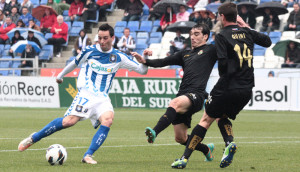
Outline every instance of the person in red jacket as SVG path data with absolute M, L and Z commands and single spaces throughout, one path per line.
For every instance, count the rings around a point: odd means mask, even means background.
M 63 17 L 64 16 L 61 15 L 57 16 L 57 21 L 53 26 L 51 29 L 51 33 L 53 33 L 53 34 L 52 38 L 48 39 L 48 44 L 54 45 L 54 54 L 56 54 L 56 57 L 61 57 L 61 45 L 65 43 L 66 43 L 68 35 L 68 25 L 63 21 Z
M 160 23 L 160 28 L 159 26 L 158 31 L 163 32 L 163 34 L 166 30 L 167 26 L 168 26 L 176 22 L 176 15 L 172 7 L 170 6 L 168 7 L 167 7 L 166 11 L 162 17 Z
M 96 3 L 99 7 L 99 21 L 106 21 L 106 9 L 110 8 L 113 1 L 114 0 L 97 0 Z
M 1 24 L 0 31 L 0 44 L 5 44 L 8 40 L 9 42 L 9 36 L 8 38 L 7 33 L 11 30 L 17 26 L 12 22 L 12 20 L 10 16 L 7 16 L 5 20 L 5 22 L 2 26 Z
M 56 20 L 56 15 L 51 13 L 49 9 L 45 9 L 45 15 L 43 17 L 40 22 L 41 22 L 40 24 L 41 32 L 45 33 L 43 34 L 47 33 L 50 33 L 51 31 L 52 26 L 54 25 L 57 19 Z
M 81 17 L 80 17 L 82 14 L 84 6 L 84 3 L 79 0 L 74 0 L 73 4 L 72 2 L 69 9 L 69 17 L 70 21 L 77 21 L 81 19 Z

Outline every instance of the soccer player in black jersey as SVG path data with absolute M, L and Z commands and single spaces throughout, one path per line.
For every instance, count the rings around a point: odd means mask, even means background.
M 218 68 L 220 77 L 207 99 L 205 106 L 205 111 L 198 125 L 194 127 L 184 153 L 182 157 L 174 162 L 171 166 L 174 168 L 184 168 L 186 165 L 191 154 L 204 138 L 207 130 L 209 128 L 213 121 L 217 119 L 218 125 L 224 140 L 227 146 L 225 149 L 220 165 L 221 169 L 230 165 L 237 147 L 233 140 L 232 124 L 229 119 L 235 120 L 237 114 L 241 111 L 251 98 L 254 85 L 253 52 L 254 43 L 264 47 L 268 47 L 271 45 L 271 41 L 269 37 L 265 35 L 250 29 L 246 23 L 237 15 L 236 5 L 232 3 L 223 3 L 218 9 L 221 21 L 224 26 L 220 33 L 215 36 L 215 43 L 217 51 L 218 61 Z
M 145 59 L 137 53 L 132 53 L 140 63 L 153 67 L 161 67 L 169 65 L 181 65 L 184 71 L 184 75 L 177 95 L 170 103 L 164 115 L 163 114 L 154 128 L 147 127 L 145 132 L 148 137 L 148 142 L 153 143 L 158 134 L 171 124 L 173 124 L 175 135 L 175 141 L 185 146 L 189 138 L 187 131 L 190 126 L 193 114 L 201 110 L 204 104 L 204 100 L 207 96 L 205 89 L 211 72 L 216 61 L 217 57 L 215 46 L 206 44 L 210 34 L 209 27 L 205 24 L 198 24 L 193 27 L 190 32 L 191 40 L 192 50 L 181 51 L 175 54 L 162 59 Z M 213 157 L 211 153 L 215 145 L 211 144 L 206 145 L 200 144 L 194 149 L 201 151 L 206 157 L 206 161 L 211 161 Z M 143 55 L 149 55 L 153 52 L 149 50 L 145 50 Z

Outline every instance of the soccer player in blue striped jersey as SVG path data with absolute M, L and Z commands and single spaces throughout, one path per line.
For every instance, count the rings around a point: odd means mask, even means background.
M 67 65 L 64 69 L 57 77 L 57 83 L 62 83 L 64 76 L 73 70 L 78 66 L 82 65 L 83 68 L 80 73 L 77 83 L 79 90 L 71 105 L 64 115 L 64 117 L 55 119 L 38 132 L 32 134 L 28 137 L 21 141 L 18 147 L 18 151 L 23 151 L 43 138 L 48 136 L 60 130 L 73 126 L 79 121 L 87 119 L 90 119 L 95 129 L 100 125 L 98 130 L 92 139 L 90 147 L 83 156 L 82 162 L 90 164 L 97 164 L 97 161 L 93 160 L 92 156 L 97 149 L 103 144 L 107 136 L 113 121 L 114 116 L 114 112 L 108 93 L 114 77 L 119 68 L 124 68 L 135 71 L 141 74 L 146 74 L 148 70 L 147 66 L 138 63 L 134 61 L 128 56 L 121 52 L 112 48 L 112 43 L 114 39 L 114 31 L 112 27 L 107 24 L 103 24 L 99 28 L 98 36 L 99 44 L 89 46 L 78 55 L 74 61 Z

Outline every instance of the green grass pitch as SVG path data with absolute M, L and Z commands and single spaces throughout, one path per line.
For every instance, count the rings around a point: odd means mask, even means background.
M 73 127 L 58 132 L 48 137 L 33 145 L 30 149 L 23 152 L 18 152 L 17 149 L 19 142 L 33 132 L 39 130 L 52 120 L 63 115 L 66 109 L 41 109 L 19 108 L 0 108 L 0 172 L 29 171 L 62 171 L 66 172 L 71 171 L 103 171 L 108 172 L 121 171 L 135 171 L 139 172 L 144 171 L 162 172 L 167 171 L 177 171 L 170 166 L 173 161 L 181 156 L 185 148 L 174 141 L 174 134 L 172 126 L 168 128 L 159 135 L 154 144 L 148 144 L 143 130 L 148 126 L 153 127 L 159 118 L 164 112 L 164 110 L 143 109 L 115 109 L 115 117 L 113 125 L 106 140 L 102 146 L 95 154 L 94 159 L 98 161 L 98 165 L 92 165 L 84 164 L 80 162 L 84 153 L 87 149 L 93 136 L 96 131 L 88 120 L 79 123 Z M 222 156 L 224 145 L 220 132 L 215 123 L 211 127 L 206 136 L 204 143 L 215 142 L 214 161 L 210 162 L 204 162 L 204 156 L 199 152 L 194 152 L 189 162 L 185 171 L 266 171 L 270 172 L 279 171 L 291 172 L 300 170 L 300 112 L 242 111 L 233 123 L 233 129 L 238 149 L 233 162 L 228 168 L 224 169 L 219 168 L 219 163 Z M 60 144 L 67 148 L 68 158 L 64 165 L 60 166 L 50 166 L 45 158 L 45 149 L 52 144 Z M 199 112 L 193 116 L 193 127 L 199 122 L 203 112 Z

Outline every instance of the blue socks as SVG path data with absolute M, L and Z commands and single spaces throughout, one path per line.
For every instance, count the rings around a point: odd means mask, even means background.
M 38 132 L 36 133 L 32 136 L 33 142 L 37 142 L 43 138 L 48 136 L 54 133 L 55 132 L 60 130 L 63 129 L 63 125 L 62 124 L 63 118 L 57 118 L 55 119 Z
M 106 138 L 110 129 L 111 128 L 101 125 L 99 129 L 96 133 L 93 138 L 90 146 L 86 153 L 85 153 L 83 157 L 85 157 L 87 154 L 92 155 L 93 155 L 94 152 L 102 145 Z

